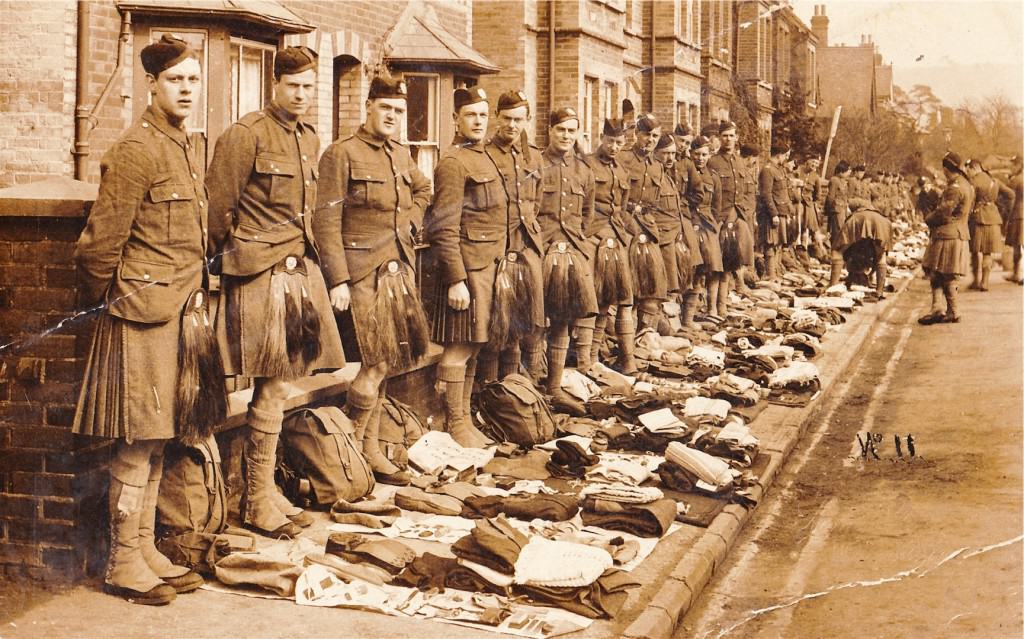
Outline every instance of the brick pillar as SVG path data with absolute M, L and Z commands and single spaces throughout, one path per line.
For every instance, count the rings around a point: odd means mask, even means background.
M 106 512 L 100 505 L 106 486 L 105 468 L 108 446 L 102 441 L 75 441 L 70 431 L 93 323 L 89 318 L 74 319 L 77 289 L 73 257 L 74 245 L 84 225 L 88 202 L 0 198 L 0 422 L 0 563 L 6 572 L 41 578 L 75 579 L 86 571 L 88 565 L 105 553 L 105 522 L 95 520 Z

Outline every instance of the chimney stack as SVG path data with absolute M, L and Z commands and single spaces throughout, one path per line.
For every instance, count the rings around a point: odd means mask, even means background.
M 828 35 L 829 18 L 827 17 L 825 5 L 815 5 L 814 15 L 811 20 L 811 30 L 818 42 L 818 47 L 825 47 L 829 46 Z

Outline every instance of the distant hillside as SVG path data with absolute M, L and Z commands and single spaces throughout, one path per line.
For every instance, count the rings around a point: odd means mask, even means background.
M 894 83 L 908 90 L 915 84 L 922 84 L 930 86 L 935 94 L 947 106 L 958 106 L 965 99 L 975 100 L 1000 93 L 1012 102 L 1020 106 L 1024 106 L 1024 72 L 1021 65 L 1005 64 L 978 64 L 970 65 L 919 67 L 894 66 Z

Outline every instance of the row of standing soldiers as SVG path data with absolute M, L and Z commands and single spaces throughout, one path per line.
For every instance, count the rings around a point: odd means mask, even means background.
M 532 110 L 523 92 L 507 91 L 493 105 L 481 89 L 458 89 L 454 96 L 457 139 L 438 161 L 432 187 L 398 137 L 407 106 L 407 88 L 400 78 L 378 77 L 371 82 L 363 126 L 322 150 L 315 130 L 301 118 L 314 103 L 318 55 L 307 47 L 289 47 L 275 55 L 273 97 L 266 109 L 243 116 L 219 137 L 208 171 L 199 142 L 184 129 L 202 87 L 201 57 L 183 41 L 168 34 L 139 52 L 151 98 L 145 113 L 104 155 L 99 193 L 76 249 L 83 299 L 96 311 L 96 328 L 74 422 L 75 433 L 117 440 L 110 470 L 111 547 L 105 589 L 139 604 L 163 604 L 202 585 L 202 577 L 170 561 L 154 547 L 155 511 L 167 441 L 201 442 L 226 418 L 226 376 L 253 380 L 242 454 L 244 483 L 240 508 L 242 524 L 268 537 L 295 537 L 314 519 L 286 499 L 273 483 L 276 451 L 292 380 L 345 365 L 342 335 L 354 337 L 361 366 L 348 391 L 345 409 L 378 480 L 403 485 L 411 478 L 382 453 L 377 439 L 387 376 L 414 364 L 433 341 L 443 346 L 436 383 L 445 404 L 446 430 L 463 446 L 484 446 L 491 443 L 473 424 L 468 405 L 475 383 L 523 370 L 542 382 L 554 402 L 571 403 L 560 384 L 571 345 L 577 367 L 588 370 L 606 333 L 618 338 L 618 368 L 633 373 L 636 328 L 659 328 L 664 301 L 679 302 L 684 325 L 692 327 L 698 310 L 711 319 L 725 314 L 732 282 L 742 290 L 754 272 L 755 248 L 764 255 L 766 277 L 778 278 L 780 256 L 798 242 L 821 208 L 797 205 L 785 167 L 789 152 L 773 148 L 771 163 L 756 172 L 756 148 L 740 155 L 735 125 L 722 124 L 716 153 L 708 136 L 665 135 L 651 114 L 638 118 L 632 148 L 625 148 L 627 129 L 619 119 L 605 121 L 598 150 L 584 157 L 574 152 L 581 119 L 571 107 L 550 113 L 547 149 L 531 148 L 524 135 Z M 425 312 L 415 272 L 417 239 L 429 243 L 436 281 Z M 209 284 L 219 274 L 220 292 L 216 310 L 210 303 Z

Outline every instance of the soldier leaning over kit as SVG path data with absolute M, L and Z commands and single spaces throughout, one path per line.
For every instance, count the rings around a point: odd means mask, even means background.
M 407 85 L 399 78 L 377 77 L 372 80 L 366 104 L 366 120 L 356 133 L 333 142 L 320 160 L 321 185 L 314 228 L 322 241 L 324 270 L 334 308 L 342 312 L 351 309 L 362 365 L 348 392 L 346 412 L 356 425 L 356 436 L 379 482 L 400 485 L 409 483 L 409 475 L 390 462 L 379 448 L 378 437 L 382 403 L 388 371 L 408 367 L 426 352 L 429 341 L 429 328 L 415 283 L 412 227 L 421 225 L 424 210 L 430 199 L 430 183 L 413 161 L 407 148 L 395 141 L 407 104 Z
M 287 501 L 274 484 L 275 457 L 290 381 L 318 370 L 341 368 L 346 363 L 318 260 L 324 260 L 312 218 L 317 195 L 316 161 L 320 142 L 312 126 L 301 120 L 312 104 L 317 76 L 317 54 L 307 47 L 289 47 L 274 56 L 274 93 L 271 105 L 238 119 L 218 140 L 207 182 L 211 194 L 210 217 L 210 249 L 222 263 L 222 295 L 217 320 L 218 336 L 227 374 L 254 378 L 255 386 L 247 417 L 248 431 L 243 450 L 244 487 L 240 509 L 244 525 L 270 537 L 296 536 L 313 518 Z
M 154 546 L 154 528 L 165 443 L 176 436 L 192 442 L 208 434 L 224 417 L 226 403 L 222 366 L 212 338 L 205 299 L 206 193 L 203 183 L 204 161 L 183 126 L 198 99 L 201 86 L 199 57 L 184 41 L 165 35 L 159 42 L 146 46 L 140 54 L 152 100 L 142 117 L 103 156 L 99 193 L 74 253 L 82 280 L 83 302 L 102 304 L 74 420 L 73 433 L 117 439 L 111 466 L 109 500 L 111 543 L 104 589 L 138 604 L 161 605 L 204 584 L 202 578 L 187 568 L 174 565 Z M 205 352 L 188 346 L 189 342 L 209 345 Z

